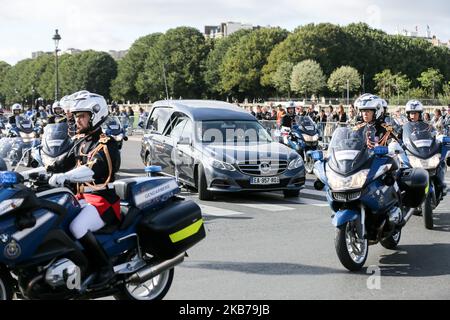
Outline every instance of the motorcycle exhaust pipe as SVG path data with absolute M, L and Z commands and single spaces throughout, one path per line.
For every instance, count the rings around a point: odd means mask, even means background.
M 411 210 L 410 208 L 403 220 L 402 226 L 406 225 L 406 224 L 409 220 L 415 211 L 415 208 L 411 208 Z
M 166 271 L 183 262 L 184 261 L 185 253 L 183 253 L 169 260 L 165 260 L 154 265 L 150 265 L 143 268 L 139 270 L 129 277 L 126 282 L 134 285 L 138 285 L 160 274 L 165 271 Z

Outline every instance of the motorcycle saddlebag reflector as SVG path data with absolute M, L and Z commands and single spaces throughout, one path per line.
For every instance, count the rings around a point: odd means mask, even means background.
M 137 232 L 139 236 L 139 240 L 144 251 L 156 257 L 164 259 L 170 259 L 184 252 L 196 244 L 206 236 L 200 207 L 194 201 L 174 201 L 160 210 L 149 213 L 144 213 L 144 216 L 137 227 Z
M 166 177 L 140 177 L 138 178 L 133 178 L 118 180 L 114 182 L 114 187 L 116 192 L 120 199 L 127 202 L 141 210 L 152 208 L 156 209 L 166 204 L 172 197 L 180 192 L 179 186 L 175 179 Z
M 403 200 L 403 204 L 408 207 L 413 208 L 420 206 L 424 200 L 426 195 L 428 191 L 429 176 L 427 171 L 423 169 L 419 168 L 413 168 L 404 170 L 400 179 L 400 189 L 406 191 L 405 196 Z

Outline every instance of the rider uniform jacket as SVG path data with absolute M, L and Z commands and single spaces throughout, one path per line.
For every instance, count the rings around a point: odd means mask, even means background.
M 78 199 L 84 199 L 90 204 L 95 206 L 103 220 L 108 225 L 120 223 L 120 199 L 113 188 L 109 188 L 107 184 L 115 180 L 115 173 L 120 169 L 120 153 L 116 141 L 103 135 L 101 130 L 98 130 L 86 137 L 81 136 L 75 137 L 75 146 L 73 151 L 66 164 L 73 167 L 81 165 L 87 165 L 94 171 L 94 184 L 86 184 L 94 191 L 84 192 L 84 185 L 78 191 Z
M 286 127 L 287 127 L 291 128 L 293 123 L 295 123 L 295 115 L 286 114 L 282 119 L 281 122 L 281 126 Z

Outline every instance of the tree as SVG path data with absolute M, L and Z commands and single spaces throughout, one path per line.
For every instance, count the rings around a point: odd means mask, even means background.
M 281 63 L 272 77 L 272 83 L 273 87 L 275 87 L 279 93 L 288 95 L 288 99 L 290 97 L 291 87 L 291 77 L 293 69 L 293 63 L 289 62 L 284 62 L 282 63 Z
M 136 88 L 139 94 L 147 100 L 154 100 L 166 97 L 165 82 L 167 82 L 168 91 L 168 95 L 175 98 L 200 98 L 204 92 L 204 87 L 203 74 L 205 67 L 205 61 L 209 49 L 202 34 L 196 28 L 180 27 L 168 31 L 158 39 L 155 45 L 151 47 L 144 65 L 144 71 L 139 74 L 136 84 Z
M 140 96 L 136 87 L 136 83 L 140 73 L 144 71 L 144 67 L 145 61 L 148 56 L 150 50 L 157 42 L 162 35 L 161 33 L 153 33 L 136 40 L 130 48 L 124 58 L 118 62 L 118 75 L 113 81 L 111 88 L 111 95 L 113 99 L 125 101 L 129 100 L 134 102 L 146 100 L 144 96 Z
M 217 97 L 225 93 L 222 89 L 221 83 L 222 81 L 220 70 L 224 57 L 227 53 L 228 49 L 236 45 L 242 37 L 247 35 L 253 31 L 245 28 L 234 33 L 227 37 L 214 40 L 212 45 L 213 49 L 210 51 L 206 60 L 204 78 L 205 83 L 206 87 L 206 92 L 211 95 Z
M 64 61 L 63 58 L 60 65 L 61 91 L 61 95 L 66 95 L 81 90 L 85 90 L 102 95 L 108 100 L 110 97 L 110 89 L 112 81 L 117 75 L 117 63 L 107 52 L 97 52 L 92 50 L 88 50 L 78 54 L 72 55 L 66 55 Z
M 239 42 L 228 50 L 223 60 L 220 70 L 222 91 L 240 98 L 246 97 L 253 98 L 258 98 L 266 96 L 271 90 L 270 87 L 263 85 L 261 79 L 263 66 L 267 63 L 267 59 L 274 46 L 284 40 L 287 36 L 288 32 L 280 28 L 262 28 L 240 38 Z
M 444 78 L 440 71 L 432 68 L 429 68 L 429 69 L 421 73 L 420 78 L 419 76 L 418 80 L 421 84 L 421 85 L 431 96 L 431 93 L 434 100 L 435 98 L 435 93 L 441 88 Z
M 443 85 L 443 87 L 442 94 L 440 94 L 438 95 L 440 103 L 443 105 L 450 105 L 450 82 L 449 82 Z
M 344 98 L 345 91 L 349 90 L 349 92 L 354 92 L 361 87 L 361 80 L 360 76 L 358 72 L 355 68 L 348 66 L 343 66 L 333 71 L 328 80 L 328 88 L 333 92 L 338 93 L 342 92 Z
M 306 97 L 311 94 L 316 94 L 320 92 L 326 85 L 326 79 L 321 67 L 316 61 L 312 60 L 306 60 L 299 63 L 293 67 L 291 78 L 291 88 L 293 91 Z
M 3 83 L 5 78 L 8 71 L 11 67 L 9 64 L 3 61 L 0 61 L 0 103 L 4 104 L 5 103 L 6 95 L 4 92 Z

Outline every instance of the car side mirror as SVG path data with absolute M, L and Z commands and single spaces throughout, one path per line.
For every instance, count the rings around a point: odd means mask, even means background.
M 177 142 L 178 145 L 191 145 L 191 139 L 188 137 L 180 137 Z

